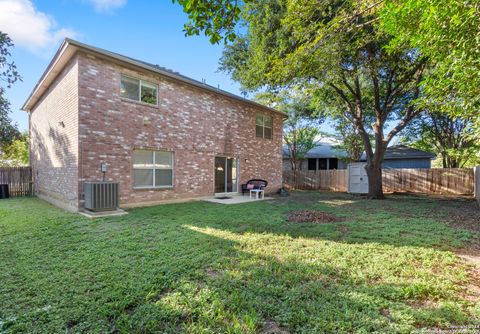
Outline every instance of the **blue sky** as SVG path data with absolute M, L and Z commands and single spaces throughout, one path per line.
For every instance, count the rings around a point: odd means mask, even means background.
M 217 71 L 218 63 L 222 50 L 222 45 L 211 45 L 205 36 L 185 37 L 182 30 L 187 18 L 178 4 L 174 4 L 169 0 L 154 1 L 128 0 L 45 0 L 41 1 L 21 0 L 0 0 L 0 30 L 9 34 L 14 41 L 15 45 L 12 55 L 24 82 L 17 82 L 12 88 L 7 90 L 7 97 L 12 105 L 12 117 L 22 131 L 28 128 L 28 114 L 19 110 L 48 64 L 64 37 L 70 37 L 86 43 L 166 67 L 198 80 L 206 79 L 207 84 L 218 85 L 223 89 L 239 95 L 239 85 L 230 80 L 228 75 Z

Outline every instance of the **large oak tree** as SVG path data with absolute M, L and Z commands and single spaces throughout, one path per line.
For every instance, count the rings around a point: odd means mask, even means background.
M 227 45 L 221 63 L 221 69 L 228 71 L 247 91 L 272 90 L 291 84 L 303 86 L 314 91 L 317 96 L 318 107 L 325 108 L 332 115 L 343 118 L 354 126 L 362 138 L 367 159 L 367 172 L 369 180 L 369 197 L 374 198 L 383 198 L 381 168 L 385 151 L 390 142 L 419 112 L 414 103 L 420 93 L 419 85 L 426 63 L 418 52 L 398 45 L 394 48 L 386 49 L 392 37 L 378 27 L 383 1 L 329 0 L 273 0 L 236 2 L 238 1 L 202 1 L 202 8 L 196 8 L 198 1 L 179 1 L 192 5 L 186 9 L 191 19 L 187 32 L 192 33 L 204 31 L 217 42 L 222 34 L 234 42 Z M 238 16 L 241 24 L 236 33 L 231 28 Z M 196 14 L 207 7 L 202 16 Z M 370 135 L 374 136 L 373 146 L 370 140 Z M 391 130 L 386 132 L 388 124 Z

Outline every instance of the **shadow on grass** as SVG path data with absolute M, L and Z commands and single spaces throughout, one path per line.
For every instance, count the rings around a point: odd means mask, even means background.
M 431 276 L 434 267 L 440 264 L 452 265 L 454 260 L 438 258 L 430 266 L 423 263 L 428 255 L 420 253 L 408 256 L 386 269 L 380 258 L 367 259 L 371 249 L 333 243 L 297 243 L 287 237 L 280 238 L 264 234 L 238 234 L 218 229 L 202 228 L 191 225 L 181 225 L 175 238 L 150 237 L 138 238 L 126 258 L 137 258 L 136 262 L 129 261 L 129 273 L 124 276 L 123 288 L 102 306 L 102 312 L 109 320 L 110 328 L 124 332 L 200 332 L 204 331 L 221 332 L 257 333 L 266 321 L 272 321 L 292 332 L 313 332 L 336 333 L 409 331 L 417 326 L 445 326 L 452 323 L 469 323 L 466 311 L 456 300 L 452 286 L 457 278 L 446 274 L 439 280 Z M 418 260 L 418 266 L 409 269 L 410 273 L 402 273 L 407 261 Z M 115 267 L 124 267 L 123 257 L 109 257 Z M 384 261 L 395 255 L 388 251 L 383 253 Z M 440 302 L 422 305 L 422 301 L 434 299 Z M 313 255 L 322 249 L 327 248 L 322 257 Z M 169 242 L 167 247 L 156 248 L 161 242 Z M 414 300 L 421 300 L 418 306 L 412 306 Z
M 479 238 L 480 234 L 474 231 L 447 225 L 448 220 L 445 215 L 449 207 L 464 205 L 464 201 L 444 201 L 422 197 L 402 196 L 392 196 L 382 201 L 367 200 L 360 197 L 337 193 L 300 192 L 289 197 L 264 202 L 227 206 L 200 202 L 185 204 L 157 209 L 151 208 L 153 215 L 160 214 L 166 219 L 170 219 L 195 222 L 199 226 L 217 227 L 240 233 L 268 233 L 327 240 L 355 244 L 373 243 L 397 246 L 432 248 L 442 250 L 452 250 L 465 246 L 475 237 Z M 286 216 L 289 211 L 305 209 L 320 210 L 342 217 L 346 221 L 328 224 L 287 222 Z
M 463 268 L 457 266 L 455 256 L 426 247 L 418 247 L 408 238 L 396 243 L 391 232 L 368 228 L 364 241 L 355 235 L 348 237 L 338 231 L 338 225 L 286 224 L 283 215 L 290 210 L 305 207 L 304 203 L 275 201 L 233 206 L 225 206 L 206 203 L 177 204 L 131 210 L 130 215 L 90 221 L 75 215 L 60 213 L 43 204 L 33 208 L 0 208 L 3 217 L 0 251 L 8 250 L 8 256 L 0 258 L 0 282 L 0 330 L 9 332 L 126 332 L 130 333 L 171 332 L 212 332 L 257 333 L 266 321 L 272 321 L 292 332 L 353 333 L 378 332 L 408 332 L 419 326 L 445 326 L 451 323 L 464 324 L 471 322 L 470 304 L 457 300 L 458 286 L 465 278 Z M 315 201 L 307 206 L 347 216 L 355 203 L 336 206 Z M 353 221 L 341 224 L 380 224 L 387 213 L 372 214 L 359 212 Z

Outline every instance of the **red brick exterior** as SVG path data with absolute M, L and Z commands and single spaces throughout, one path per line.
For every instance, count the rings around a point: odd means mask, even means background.
M 76 193 L 79 207 L 83 206 L 83 181 L 101 180 L 100 163 L 107 163 L 106 179 L 120 183 L 120 200 L 122 207 L 161 202 L 166 200 L 185 199 L 214 195 L 214 156 L 227 156 L 237 158 L 239 166 L 239 185 L 251 178 L 263 178 L 269 181 L 267 192 L 277 191 L 282 183 L 282 115 L 260 108 L 156 74 L 82 52 L 74 58 L 78 68 L 78 167 L 77 188 L 72 194 Z M 174 155 L 174 187 L 170 189 L 141 190 L 133 188 L 133 176 L 132 153 L 137 147 L 172 151 Z M 122 74 L 158 84 L 158 106 L 153 106 L 120 98 L 120 79 Z M 255 138 L 255 113 L 269 113 L 273 118 L 273 139 Z M 41 108 L 42 102 L 32 111 L 31 126 L 35 128 L 38 119 L 35 113 Z M 61 103 L 47 112 L 56 113 L 62 109 Z M 64 185 L 60 181 L 56 186 L 61 189 Z M 56 88 L 47 93 L 53 96 Z
M 30 161 L 33 172 L 34 188 L 36 195 L 68 210 L 77 210 L 78 206 L 78 72 L 77 61 L 75 57 L 63 70 L 36 105 L 34 112 L 30 114 L 29 122 L 30 144 Z

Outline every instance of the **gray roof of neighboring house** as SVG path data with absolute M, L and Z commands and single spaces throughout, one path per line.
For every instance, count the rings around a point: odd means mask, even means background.
M 403 145 L 397 145 L 388 147 L 385 153 L 384 160 L 405 159 L 435 159 L 436 155 L 432 153 L 416 149 Z M 342 158 L 347 157 L 347 153 L 343 150 L 335 147 L 332 143 L 326 142 L 319 142 L 317 146 L 312 149 L 306 154 L 305 158 Z M 283 148 L 283 154 L 284 158 L 288 158 L 288 149 L 285 145 Z M 364 152 L 361 159 L 362 161 L 366 161 L 366 156 Z
M 343 158 L 347 156 L 347 154 L 344 150 L 337 148 L 329 142 L 319 142 L 316 147 L 307 152 L 305 156 L 307 158 Z M 283 149 L 283 156 L 288 159 L 289 156 L 288 151 L 288 147 L 284 146 Z
M 179 73 L 160 66 L 129 57 L 123 55 L 66 38 L 60 47 L 40 79 L 24 104 L 22 110 L 30 111 L 32 108 L 41 97 L 70 58 L 75 54 L 76 50 L 80 49 L 88 52 L 93 53 L 140 68 L 147 70 L 201 89 L 207 91 L 233 99 L 251 106 L 264 109 L 281 114 L 287 118 L 287 114 L 283 112 L 244 98 L 231 93 L 209 85 L 203 82 L 198 81 L 183 75 Z M 62 62 L 60 58 L 65 58 L 66 60 Z M 67 52 L 70 47 L 71 51 Z
M 384 160 L 408 159 L 435 159 L 436 155 L 432 153 L 416 149 L 403 145 L 396 145 L 387 148 L 384 156 Z M 361 160 L 364 161 L 366 160 L 365 152 L 362 156 Z

